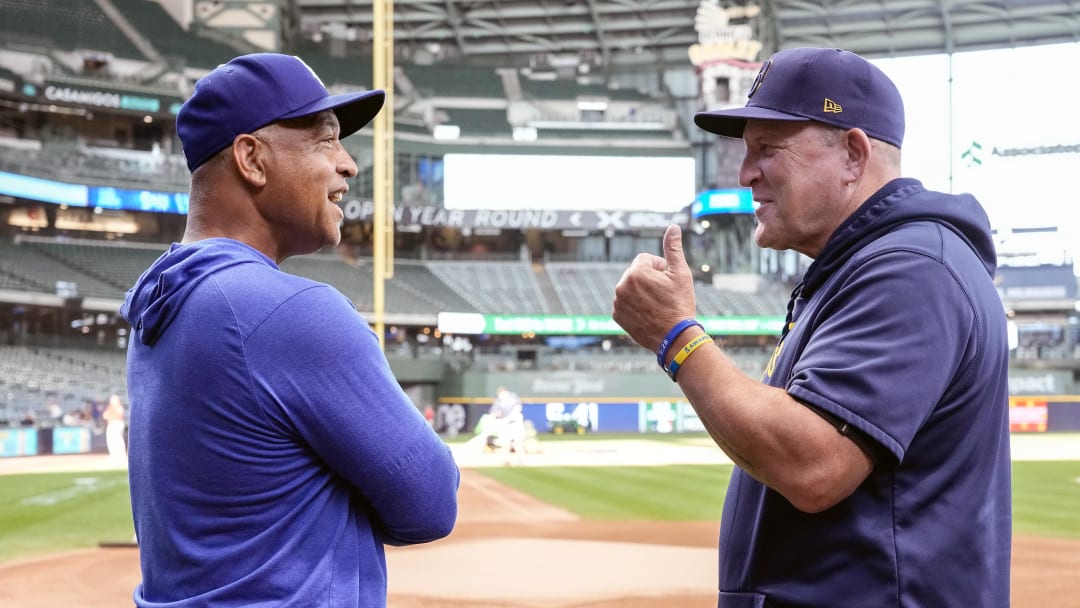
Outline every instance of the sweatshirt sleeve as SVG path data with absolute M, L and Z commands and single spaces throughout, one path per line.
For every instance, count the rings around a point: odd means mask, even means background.
M 971 300 L 946 266 L 926 254 L 900 251 L 874 257 L 845 279 L 844 288 L 830 298 L 815 322 L 814 334 L 792 372 L 788 392 L 796 398 L 855 426 L 886 448 L 898 461 L 903 459 L 908 446 L 961 371 L 965 357 L 969 357 L 975 321 Z
M 247 340 L 246 353 L 256 386 L 263 386 L 266 416 L 309 446 L 316 456 L 351 485 L 367 505 L 387 544 L 403 545 L 427 542 L 449 535 L 456 520 L 459 471 L 448 447 L 432 430 L 396 380 L 368 324 L 344 296 L 326 285 L 301 290 L 272 313 Z

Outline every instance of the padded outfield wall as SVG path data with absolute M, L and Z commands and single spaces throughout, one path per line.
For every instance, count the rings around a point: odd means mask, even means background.
M 700 422 L 678 387 L 658 370 L 654 373 L 639 374 L 559 371 L 515 372 L 466 372 L 454 375 L 440 385 L 435 421 L 437 430 L 448 435 L 471 434 L 481 416 L 487 412 L 497 388 L 503 386 L 519 394 L 522 400 L 524 416 L 541 432 L 678 432 L 703 430 Z M 1080 431 L 1080 395 L 1027 394 L 1010 396 L 1010 427 L 1015 432 L 1033 432 Z
M 486 413 L 498 387 L 504 386 L 518 393 L 523 403 L 523 413 L 539 432 L 583 433 L 686 432 L 703 430 L 701 423 L 677 386 L 659 371 L 652 373 L 579 372 L 567 371 L 466 372 L 450 374 L 439 383 L 426 385 L 422 392 L 405 387 L 417 403 L 433 401 L 436 409 L 435 426 L 440 433 L 448 436 L 472 435 L 481 416 Z M 0 457 L 105 452 L 104 434 L 85 427 L 25 428 L 0 428 Z M 1080 394 L 1041 394 L 1035 392 L 1010 396 L 1010 428 L 1016 433 L 1080 432 Z M 1016 388 L 1039 389 L 1040 385 L 1030 379 L 1017 383 Z M 1044 372 L 1042 388 L 1057 388 Z

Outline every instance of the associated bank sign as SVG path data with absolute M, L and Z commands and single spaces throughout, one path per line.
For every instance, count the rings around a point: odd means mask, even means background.
M 161 105 L 161 101 L 153 97 L 122 94 L 113 92 L 53 85 L 48 85 L 44 90 L 44 96 L 46 100 L 70 104 L 103 108 L 120 109 L 149 112 L 159 112 Z
M 1080 143 L 1074 143 L 1070 144 L 1054 144 L 1019 147 L 999 148 L 995 146 L 992 150 L 992 155 L 1003 157 L 1010 157 L 1036 155 L 1062 154 L 1073 154 L 1080 153 Z
M 1065 154 L 1080 154 L 1080 142 L 1054 143 L 1037 143 L 1029 145 L 992 145 L 987 155 L 985 147 L 981 141 L 973 139 L 966 147 L 960 151 L 960 159 L 969 167 L 976 167 L 981 165 L 989 158 L 995 158 L 1000 159 Z

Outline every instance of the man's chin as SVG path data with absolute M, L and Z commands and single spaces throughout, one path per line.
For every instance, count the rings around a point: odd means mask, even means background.
M 764 229 L 764 225 L 758 220 L 753 234 L 753 238 L 756 245 L 761 248 L 770 248 L 770 241 L 772 240 Z

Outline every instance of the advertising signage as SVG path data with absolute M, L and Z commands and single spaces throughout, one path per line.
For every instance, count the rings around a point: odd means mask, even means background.
M 0 194 L 15 197 L 63 205 L 82 207 L 87 206 L 88 194 L 88 187 L 84 185 L 69 184 L 61 182 L 0 171 Z
M 178 97 L 141 93 L 102 88 L 47 82 L 41 89 L 29 83 L 23 86 L 22 91 L 27 96 L 41 99 L 50 103 L 59 103 L 90 108 L 120 110 L 152 114 L 163 113 L 175 114 L 175 110 L 183 100 Z
M 609 316 L 571 315 L 487 315 L 475 313 L 438 313 L 438 330 L 444 333 L 461 334 L 512 335 L 517 334 L 554 335 L 615 335 L 625 333 Z M 783 316 L 706 316 L 698 318 L 708 334 L 715 335 L 775 335 L 781 331 L 784 321 Z
M 754 214 L 755 207 L 751 190 L 747 188 L 730 188 L 728 189 L 714 189 L 699 193 L 692 204 L 691 209 L 692 214 L 695 219 L 710 215 L 723 214 Z
M 392 209 L 395 225 L 399 227 L 440 227 L 480 229 L 605 230 L 631 231 L 636 230 L 663 230 L 670 224 L 685 225 L 688 219 L 686 212 L 637 211 L 615 210 L 533 209 L 447 209 L 442 207 L 417 205 L 395 205 Z M 374 203 L 369 200 L 353 200 L 341 203 L 345 222 L 372 222 L 374 214 Z
M 3 172 L 0 172 L 0 194 L 20 198 L 62 205 L 118 210 L 186 214 L 188 210 L 189 194 L 185 192 L 166 192 L 80 185 L 73 184 Z
M 21 93 L 24 97 L 52 104 L 61 104 L 92 109 L 119 110 L 149 114 L 164 114 L 175 115 L 184 100 L 178 96 L 164 95 L 151 92 L 137 92 L 101 87 L 88 86 L 81 84 L 76 85 L 49 81 L 43 84 L 39 84 L 19 79 L 15 83 L 11 90 Z
M 89 206 L 107 209 L 182 214 L 187 214 L 189 201 L 189 193 L 165 192 L 104 187 L 89 187 Z

